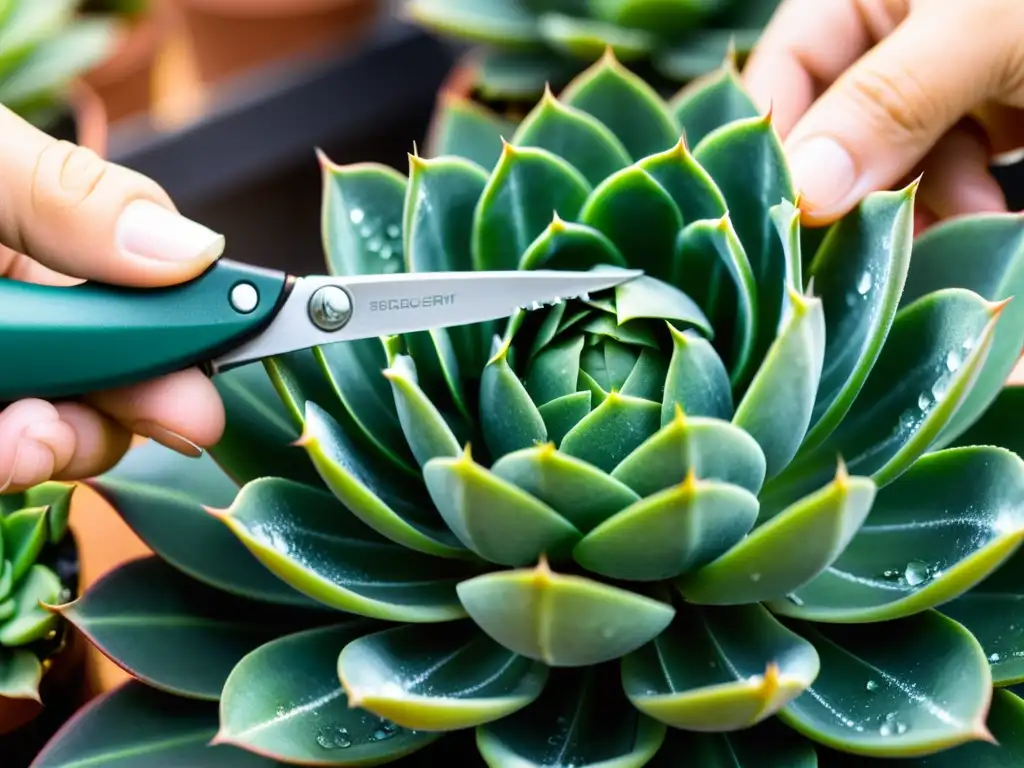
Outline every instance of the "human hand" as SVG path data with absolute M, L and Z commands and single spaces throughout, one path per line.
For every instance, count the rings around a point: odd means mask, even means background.
M 893 188 L 923 174 L 917 200 L 919 229 L 954 215 L 1007 210 L 1002 190 L 988 171 L 992 157 L 1024 147 L 1024 1 L 1010 0 L 784 0 L 744 69 L 744 83 L 762 109 L 772 108 L 773 121 L 785 141 L 806 222 L 812 226 L 828 224 L 845 214 L 870 192 Z
M 137 287 L 161 287 L 194 279 L 222 254 L 224 237 L 178 215 L 166 193 L 151 180 L 128 169 L 102 160 L 93 151 L 51 138 L 0 105 L 0 275 L 16 280 L 66 286 L 87 280 Z M 21 490 L 50 479 L 70 480 L 99 474 L 113 466 L 129 448 L 134 432 L 191 456 L 218 440 L 224 427 L 224 407 L 211 381 L 195 368 L 136 386 L 87 395 L 78 402 L 53 402 L 30 398 L 11 404 L 0 413 L 0 493 Z

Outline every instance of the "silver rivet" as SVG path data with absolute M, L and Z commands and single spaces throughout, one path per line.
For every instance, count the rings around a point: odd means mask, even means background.
M 352 305 L 351 300 L 347 292 L 338 286 L 325 286 L 318 289 L 311 297 L 309 303 L 309 313 L 314 324 L 322 330 L 330 332 L 338 330 L 344 326 L 350 318 L 352 313 Z
M 244 314 L 250 313 L 257 308 L 259 301 L 259 295 L 257 289 L 251 283 L 245 282 L 240 282 L 234 286 L 231 290 L 229 298 L 232 306 L 237 312 Z

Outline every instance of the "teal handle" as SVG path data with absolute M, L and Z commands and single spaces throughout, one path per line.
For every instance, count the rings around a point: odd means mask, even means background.
M 0 403 L 30 397 L 51 399 L 75 397 L 99 390 L 129 385 L 210 361 L 254 335 L 272 320 L 285 296 L 287 274 L 221 259 L 202 275 L 187 283 L 159 289 L 132 289 L 90 282 L 71 287 L 40 286 L 0 277 Z M 247 282 L 259 298 L 254 309 L 239 311 L 232 303 L 232 289 Z M 245 288 L 235 294 L 252 296 L 252 290 Z

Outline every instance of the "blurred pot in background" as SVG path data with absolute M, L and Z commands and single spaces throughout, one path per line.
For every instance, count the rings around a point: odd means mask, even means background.
M 110 57 L 86 74 L 85 79 L 96 91 L 103 101 L 110 120 L 115 121 L 147 111 L 152 103 L 154 70 L 162 47 L 174 30 L 176 18 L 171 0 L 85 0 L 81 8 L 84 15 L 111 18 L 116 22 L 117 36 L 116 43 Z
M 173 0 L 181 14 L 186 38 L 196 77 L 202 85 L 208 86 L 255 66 L 355 38 L 375 16 L 379 5 L 378 0 Z

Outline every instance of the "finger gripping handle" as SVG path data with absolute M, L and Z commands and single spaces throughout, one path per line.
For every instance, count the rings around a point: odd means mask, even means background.
M 0 403 L 29 397 L 55 398 L 79 396 L 95 391 L 125 386 L 207 362 L 222 352 L 254 334 L 272 319 L 285 294 L 286 274 L 223 260 L 189 283 L 158 289 L 134 289 L 91 283 L 70 287 L 44 286 L 0 278 Z M 255 294 L 256 304 L 249 308 Z

